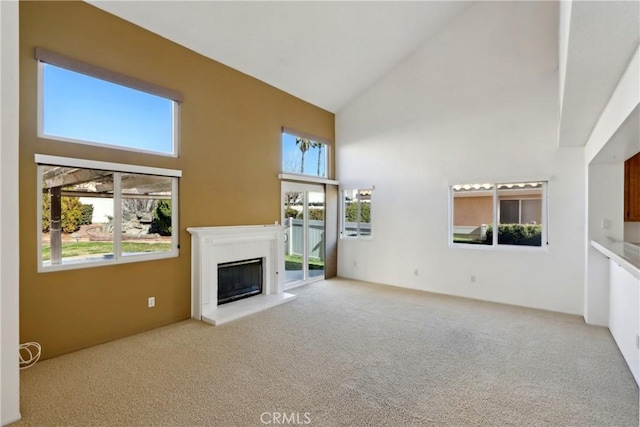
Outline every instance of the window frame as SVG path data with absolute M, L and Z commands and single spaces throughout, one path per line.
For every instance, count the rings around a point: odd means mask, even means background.
M 371 206 L 375 187 L 371 186 L 372 187 L 352 188 L 340 188 L 340 239 L 349 240 L 373 240 L 373 232 Z M 357 235 L 353 236 L 347 235 L 346 230 L 346 200 L 345 193 L 348 192 L 356 192 L 357 214 Z M 361 204 L 362 206 L 361 193 L 364 191 L 370 191 L 371 193 L 369 205 L 370 205 L 370 221 L 369 223 L 371 226 L 369 235 L 362 235 L 360 226 L 361 222 Z
M 175 158 L 179 157 L 180 147 L 179 137 L 180 119 L 180 110 L 179 105 L 183 100 L 182 93 L 169 89 L 110 70 L 53 52 L 40 48 L 35 48 L 35 57 L 37 64 L 37 134 L 39 138 L 124 151 L 156 155 Z M 73 72 L 166 99 L 172 103 L 172 152 L 157 151 L 93 141 L 46 134 L 44 130 L 44 63 Z
M 280 168 L 281 172 L 278 176 L 282 179 L 304 182 L 332 184 L 336 184 L 337 182 L 331 179 L 333 172 L 331 166 L 332 162 L 331 162 L 333 146 L 328 140 L 310 134 L 282 126 L 280 136 Z M 302 173 L 289 171 L 285 171 L 283 165 L 283 157 L 284 153 L 283 146 L 283 137 L 285 133 L 295 137 L 305 138 L 315 142 L 323 144 L 325 149 L 325 176 L 319 176 L 312 174 Z
M 549 217 L 548 208 L 548 191 L 549 178 L 534 179 L 528 178 L 526 179 L 517 179 L 494 181 L 481 181 L 492 185 L 492 205 L 493 209 L 492 224 L 494 230 L 498 230 L 498 224 L 500 224 L 500 209 L 499 186 L 507 184 L 539 182 L 541 185 L 542 194 L 541 199 L 541 246 L 498 244 L 498 232 L 492 233 L 492 244 L 480 244 L 458 243 L 454 243 L 454 198 L 455 194 L 454 187 L 459 184 L 449 184 L 448 189 L 449 222 L 448 231 L 448 244 L 449 248 L 458 249 L 470 249 L 496 251 L 522 251 L 547 252 L 549 247 L 548 230 Z M 521 203 L 519 203 L 519 210 L 521 207 Z
M 36 184 L 37 204 L 36 214 L 37 246 L 37 272 L 41 273 L 106 266 L 179 257 L 179 180 L 182 176 L 182 171 L 170 169 L 115 163 L 45 155 L 35 154 L 35 162 L 37 166 L 37 180 Z M 113 212 L 114 220 L 113 259 L 94 261 L 84 261 L 76 263 L 45 265 L 42 259 L 42 212 L 43 208 L 42 195 L 43 166 L 75 167 L 113 172 L 114 178 Z M 172 228 L 171 250 L 167 251 L 139 254 L 123 254 L 121 249 L 122 238 L 120 234 L 122 218 L 121 206 L 122 194 L 119 176 L 124 173 L 145 174 L 172 178 L 172 192 L 171 196 L 172 208 L 171 216 Z

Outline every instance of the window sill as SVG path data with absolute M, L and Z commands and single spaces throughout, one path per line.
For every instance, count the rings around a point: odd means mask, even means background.
M 43 265 L 41 262 L 38 266 L 38 273 L 45 273 L 78 269 L 83 269 L 97 267 L 101 267 L 139 262 L 151 261 L 164 259 L 175 258 L 179 256 L 179 250 L 154 254 L 138 255 L 124 255 L 117 259 L 111 258 L 98 261 L 92 261 L 91 258 L 79 259 L 75 262 L 69 261 L 66 263 L 54 265 Z M 110 255 L 105 255 L 106 257 Z
M 82 145 L 93 147 L 103 148 L 111 150 L 119 150 L 127 152 L 146 154 L 165 157 L 178 158 L 177 149 L 174 146 L 172 152 L 146 150 L 141 148 L 129 147 L 128 146 L 104 143 L 94 141 L 78 139 L 50 134 L 38 131 L 38 138 Z
M 471 244 L 455 243 L 449 242 L 449 248 L 453 249 L 457 249 L 489 251 L 506 252 L 548 252 L 548 245 L 538 246 L 510 245 L 493 245 Z
M 278 174 L 278 178 L 282 180 L 302 182 L 309 183 L 323 184 L 334 185 L 339 185 L 338 181 L 325 178 L 311 176 L 299 174 L 283 173 Z

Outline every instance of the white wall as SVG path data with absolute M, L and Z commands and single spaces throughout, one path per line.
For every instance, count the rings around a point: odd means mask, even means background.
M 608 326 L 610 313 L 609 308 L 609 260 L 589 244 L 592 239 L 598 240 L 609 239 L 621 240 L 623 236 L 624 168 L 622 163 L 615 164 L 592 164 L 586 167 L 587 192 L 589 201 L 587 210 L 588 214 L 587 235 L 586 243 L 587 267 L 585 281 L 584 308 L 583 312 L 586 322 L 593 325 Z M 605 219 L 609 221 L 609 229 L 604 228 L 602 222 Z
M 569 42 L 570 26 L 571 20 L 572 0 L 561 0 L 560 5 L 559 41 L 559 90 L 560 112 L 560 116 L 562 115 L 562 111 L 564 96 L 564 89 L 565 83 Z
M 623 240 L 624 230 L 624 166 L 622 162 L 617 164 L 592 164 L 588 166 L 588 197 L 595 202 L 590 203 L 588 209 L 589 239 L 601 240 L 605 238 L 610 238 L 619 241 Z M 609 220 L 609 229 L 604 229 L 602 223 L 604 219 Z
M 373 239 L 369 241 L 340 240 L 339 245 L 339 276 L 570 313 L 582 313 L 583 303 L 585 214 L 584 152 L 582 148 L 557 148 L 558 112 L 558 5 L 551 2 L 483 2 L 475 4 L 442 31 L 424 44 L 418 51 L 344 109 L 336 117 L 338 178 L 343 186 L 349 187 L 361 181 L 376 185 L 372 200 Z M 549 252 L 484 251 L 448 247 L 448 183 L 537 176 L 549 176 Z M 477 276 L 477 282 L 471 284 L 470 275 Z
M 18 109 L 19 101 L 18 82 L 18 1 L 0 1 L 0 179 L 0 359 L 0 424 L 5 425 L 20 418 L 19 395 L 18 346 L 19 345 L 18 316 L 19 298 L 18 221 Z
M 108 217 L 113 217 L 114 214 L 113 199 L 103 199 L 97 198 L 81 197 L 79 199 L 82 204 L 88 204 L 93 205 L 92 224 L 107 223 L 109 222 Z
M 594 128 L 585 147 L 586 159 L 587 164 L 591 163 L 598 154 L 633 111 L 640 103 L 640 79 L 637 78 L 640 74 L 640 47 L 638 47 L 633 55 L 630 59 L 628 66 Z

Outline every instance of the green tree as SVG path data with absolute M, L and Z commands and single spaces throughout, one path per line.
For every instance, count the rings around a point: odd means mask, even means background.
M 76 231 L 80 228 L 81 220 L 83 212 L 83 205 L 77 197 L 61 197 L 61 228 L 64 233 L 72 233 Z M 51 210 L 50 195 L 47 193 L 43 193 L 42 226 L 42 232 L 50 232 L 50 220 Z
M 309 208 L 309 220 L 324 220 L 324 209 L 318 208 Z
M 297 214 L 298 216 L 299 211 L 296 210 L 289 206 L 286 206 L 284 215 L 286 219 L 287 218 L 296 218 Z
M 94 207 L 92 204 L 82 204 L 82 212 L 80 221 L 80 225 L 88 225 L 92 224 L 93 215 Z
M 316 148 L 318 149 L 317 168 L 317 175 L 319 176 L 323 176 L 324 174 L 321 175 L 321 157 L 322 151 L 324 144 L 317 142 L 312 142 L 311 148 Z
M 309 139 L 297 137 L 296 140 L 296 146 L 301 150 L 302 154 L 302 159 L 300 172 L 304 174 L 304 163 L 305 153 L 312 147 L 312 143 Z
M 149 232 L 152 233 L 157 233 L 163 236 L 171 236 L 172 232 L 171 209 L 171 200 L 159 200 L 153 214 L 153 218 Z
M 62 231 L 66 233 L 72 233 L 79 230 L 82 216 L 82 207 L 83 205 L 77 197 L 61 197 L 62 210 L 61 217 L 62 227 Z
M 42 196 L 42 232 L 46 233 L 50 231 L 50 197 L 48 193 L 43 191 Z
M 357 210 L 358 202 L 352 202 L 348 204 L 345 210 L 345 217 L 347 222 L 358 222 L 357 214 Z M 370 203 L 360 203 L 360 223 L 370 223 Z

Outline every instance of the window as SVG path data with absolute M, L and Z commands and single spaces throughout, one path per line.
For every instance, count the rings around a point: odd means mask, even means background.
M 342 205 L 342 229 L 341 236 L 344 238 L 372 237 L 371 216 L 371 205 L 372 189 L 363 189 L 359 190 L 343 190 Z
M 39 271 L 75 268 L 174 257 L 178 255 L 177 224 L 177 196 L 179 171 L 47 156 L 36 155 L 41 193 L 39 197 L 38 215 L 40 227 L 39 240 Z
M 547 183 L 543 181 L 536 182 L 465 184 L 451 186 L 451 242 L 456 245 L 515 246 L 527 246 L 540 247 L 546 244 L 546 193 Z M 497 227 L 498 233 L 493 233 Z
M 39 90 L 39 113 L 38 134 L 42 137 L 64 141 L 173 156 L 177 155 L 177 100 L 181 99 L 180 95 L 144 82 L 49 52 L 38 49 L 35 54 L 39 62 L 40 81 Z
M 504 199 L 500 201 L 500 223 L 503 224 L 541 224 L 541 215 L 542 211 L 541 207 L 542 201 L 541 199 Z
M 297 135 L 285 129 L 282 134 L 282 173 L 290 173 L 308 175 L 313 177 L 328 178 L 328 170 L 327 166 L 328 152 L 328 145 L 313 139 Z

